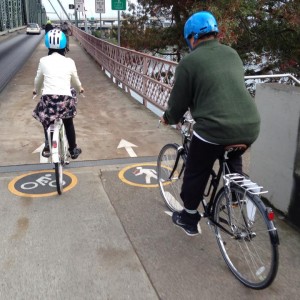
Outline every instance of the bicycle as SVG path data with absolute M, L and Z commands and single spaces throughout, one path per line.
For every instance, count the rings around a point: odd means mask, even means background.
M 63 180 L 63 167 L 69 164 L 69 160 L 70 155 L 69 150 L 69 146 L 63 121 L 60 117 L 52 122 L 49 126 L 47 130 L 47 140 L 49 141 L 50 159 L 50 163 L 54 163 L 55 174 L 56 186 L 58 194 L 61 195 L 63 191 L 63 186 L 65 183 Z M 78 94 L 85 98 L 83 94 L 84 90 L 83 90 Z M 37 95 L 34 91 L 32 100 L 33 98 L 34 100 Z M 70 89 L 73 90 L 73 88 Z
M 245 174 L 230 173 L 227 163 L 228 158 L 232 155 L 245 153 L 246 145 L 232 145 L 225 148 L 223 156 L 219 158 L 219 168 L 217 173 L 212 169 L 204 197 L 209 199 L 208 203 L 204 198 L 202 202 L 203 210 L 200 214 L 202 218 L 207 218 L 207 223 L 215 235 L 221 253 L 228 267 L 235 277 L 246 286 L 255 289 L 263 289 L 269 286 L 274 280 L 278 271 L 279 257 L 278 249 L 279 239 L 274 222 L 274 212 L 270 207 L 266 207 L 261 199 L 260 195 L 267 193 L 262 187 L 255 183 Z M 192 135 L 193 120 L 184 118 L 180 127 L 182 138 L 182 146 L 175 143 L 167 144 L 160 151 L 157 162 L 158 185 L 165 203 L 172 212 L 183 210 L 183 205 L 180 193 L 187 155 Z M 220 188 L 221 179 L 223 179 Z
M 68 158 L 70 157 L 68 149 L 69 148 L 64 125 L 62 119 L 57 119 L 47 128 L 47 135 L 49 143 L 50 155 L 50 162 L 54 163 L 55 174 L 56 186 L 58 194 L 61 195 L 63 191 L 63 187 L 64 183 L 63 178 L 63 167 L 69 164 Z

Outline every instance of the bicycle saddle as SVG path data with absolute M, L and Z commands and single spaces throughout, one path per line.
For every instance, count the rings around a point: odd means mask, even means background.
M 247 150 L 248 146 L 245 144 L 233 144 L 231 145 L 225 146 L 225 154 L 226 154 L 228 158 L 235 156 L 239 156 L 241 155 Z

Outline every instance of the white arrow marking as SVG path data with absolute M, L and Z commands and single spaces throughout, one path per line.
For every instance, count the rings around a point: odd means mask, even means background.
M 43 144 L 33 151 L 32 153 L 39 153 L 40 155 L 40 163 L 48 163 L 49 161 L 49 159 L 43 156 L 42 157 L 42 152 L 44 148 L 45 144 L 43 142 Z
M 120 148 L 125 148 L 125 149 L 131 158 L 132 157 L 137 157 L 136 153 L 133 151 L 132 147 L 137 147 L 137 146 L 123 139 L 122 139 L 119 144 L 117 148 L 119 149 Z
M 173 212 L 169 211 L 164 211 L 167 215 L 172 216 Z

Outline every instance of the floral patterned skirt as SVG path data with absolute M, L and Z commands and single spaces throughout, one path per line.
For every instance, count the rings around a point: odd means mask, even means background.
M 73 89 L 71 89 L 72 96 L 62 95 L 43 95 L 37 105 L 33 112 L 32 116 L 36 119 L 43 124 L 43 126 L 47 129 L 50 124 L 55 120 L 61 118 L 61 119 L 72 118 L 77 114 L 76 105 L 78 101 L 76 95 L 76 91 Z

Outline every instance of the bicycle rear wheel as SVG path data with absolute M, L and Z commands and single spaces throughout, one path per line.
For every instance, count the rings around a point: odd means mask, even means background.
M 246 286 L 255 289 L 262 289 L 267 287 L 272 283 L 276 276 L 279 262 L 278 246 L 279 242 L 276 229 L 272 221 L 269 220 L 265 206 L 259 197 L 251 194 L 240 188 L 235 186 L 230 188 L 231 192 L 229 197 L 233 197 L 234 202 L 227 200 L 224 187 L 220 190 L 216 197 L 214 212 L 214 221 L 224 227 L 222 229 L 215 225 L 215 231 L 218 245 L 225 261 L 232 273 Z
M 63 178 L 63 166 L 65 162 L 64 148 L 62 147 L 64 147 L 61 134 L 60 132 L 58 147 L 58 150 L 59 162 L 55 163 L 55 170 L 56 186 L 58 194 L 61 195 L 63 191 L 63 183 L 64 185 Z
M 178 150 L 179 145 L 175 144 L 166 144 L 161 150 L 158 157 L 157 164 L 157 168 L 158 182 L 161 194 L 166 204 L 171 211 L 181 211 L 183 208 L 183 203 L 180 196 L 183 175 L 185 167 L 185 163 L 183 158 L 183 154 L 179 153 Z
M 55 172 L 56 186 L 58 194 L 61 195 L 63 190 L 63 168 L 61 163 L 55 163 Z

